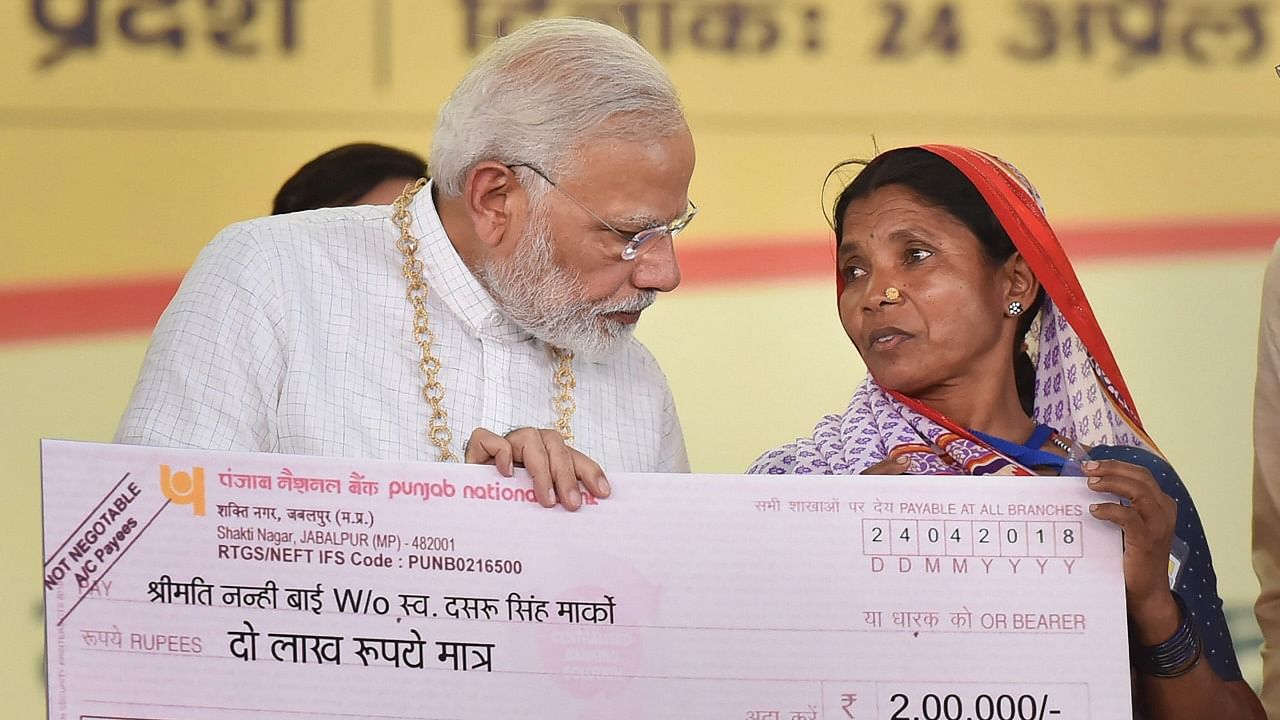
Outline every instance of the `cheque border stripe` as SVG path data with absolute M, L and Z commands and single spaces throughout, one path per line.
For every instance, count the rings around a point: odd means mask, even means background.
M 145 718 L 134 716 L 115 716 L 93 715 L 85 715 L 83 714 L 79 716 L 79 720 L 165 720 L 160 718 Z M 104 702 L 102 701 L 92 701 L 95 702 Z
M 288 714 L 315 717 L 316 711 L 311 710 L 299 711 L 283 709 L 255 708 L 203 705 L 196 706 L 161 703 L 151 703 L 131 701 L 130 705 L 142 705 L 156 708 L 190 710 L 223 710 L 240 712 Z M 331 716 L 361 718 L 377 718 L 383 720 L 457 720 L 456 718 L 445 716 L 440 717 L 419 715 L 411 716 L 388 715 L 365 713 L 356 714 L 327 711 L 326 714 Z M 158 720 L 160 719 L 86 715 L 82 715 L 81 720 Z M 107 704 L 118 704 L 118 701 L 90 700 L 88 702 Z
M 78 535 L 83 527 L 95 516 L 104 503 L 113 498 L 122 483 L 130 476 L 131 472 L 127 471 L 111 490 L 102 499 L 76 528 L 69 534 L 67 538 L 44 563 L 44 567 L 47 568 L 53 560 L 58 557 L 72 539 Z
M 142 536 L 158 516 L 173 502 L 166 499 L 166 501 L 139 531 L 128 545 L 122 548 L 110 565 L 106 567 L 97 579 L 90 585 L 76 602 L 57 622 L 55 626 L 60 627 L 63 623 L 83 601 L 109 573 L 114 566 Z
M 118 333 L 144 333 L 150 331 L 178 288 L 182 275 L 175 273 L 140 278 L 0 286 L 0 344 L 54 340 L 63 338 Z M 1076 261 L 1106 261 L 1266 252 L 1280 235 L 1280 216 L 1065 223 L 1059 233 L 1069 255 Z M 706 237 L 680 246 L 678 252 L 685 288 L 713 288 L 726 285 L 825 279 L 833 276 L 833 248 L 828 234 Z

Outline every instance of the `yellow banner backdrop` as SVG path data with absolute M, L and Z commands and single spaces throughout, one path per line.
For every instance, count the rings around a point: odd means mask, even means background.
M 0 10 L 0 201 L 6 263 L 0 264 L 0 372 L 4 390 L 0 442 L 11 491 L 0 518 L 13 547 L 0 565 L 2 672 L 14 716 L 37 717 L 41 708 L 38 436 L 109 440 L 144 351 L 156 293 L 170 288 L 215 231 L 233 221 L 265 213 L 278 184 L 304 161 L 335 145 L 368 139 L 426 152 L 437 109 L 476 52 L 497 37 L 541 16 L 595 17 L 633 33 L 669 67 L 686 104 L 700 154 L 692 192 L 704 211 L 681 241 L 687 284 L 648 313 L 640 332 L 672 377 L 696 470 L 738 472 L 760 451 L 809 430 L 819 414 L 840 409 L 863 370 L 834 319 L 821 200 L 823 175 L 837 160 L 915 141 L 957 142 L 987 148 L 1014 162 L 1036 182 L 1073 256 L 1149 427 L 1186 478 L 1202 509 L 1242 657 L 1255 678 L 1249 607 L 1256 589 L 1248 565 L 1249 409 L 1259 280 L 1266 247 L 1280 231 L 1273 169 L 1280 166 L 1280 25 L 1273 0 L 654 0 L 633 2 L 522 0 L 25 0 Z

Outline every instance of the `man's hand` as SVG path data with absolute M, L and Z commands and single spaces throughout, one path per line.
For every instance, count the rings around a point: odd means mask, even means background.
M 568 510 L 577 510 L 582 504 L 580 485 L 595 498 L 606 498 L 610 493 L 610 487 L 600 466 L 584 454 L 568 446 L 558 432 L 550 429 L 519 428 L 503 437 L 481 427 L 473 431 L 467 444 L 464 461 L 471 464 L 494 464 L 503 476 L 511 477 L 515 466 L 523 466 L 532 477 L 535 495 L 544 507 L 552 507 L 558 502 Z

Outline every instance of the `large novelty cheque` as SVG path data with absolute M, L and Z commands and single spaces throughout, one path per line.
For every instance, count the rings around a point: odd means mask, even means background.
M 527 477 L 504 479 L 488 467 L 165 449 L 48 441 L 43 444 L 44 539 L 50 717 L 59 720 L 94 718 L 716 718 L 756 720 L 1056 720 L 1130 717 L 1129 676 L 1119 532 L 1086 513 L 1094 494 L 1073 478 L 806 477 L 612 474 L 614 496 L 571 513 L 536 505 Z

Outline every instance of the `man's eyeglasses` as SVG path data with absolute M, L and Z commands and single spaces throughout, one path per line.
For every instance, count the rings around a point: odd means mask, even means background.
M 698 212 L 697 206 L 690 200 L 685 215 L 665 225 L 657 226 L 632 233 L 620 231 L 562 188 L 539 168 L 527 163 L 512 163 L 508 167 L 525 167 L 537 175 L 562 193 L 589 215 L 626 242 L 620 256 L 624 260 L 633 260 L 649 248 L 657 244 L 656 241 L 669 234 L 673 239 L 691 222 Z

